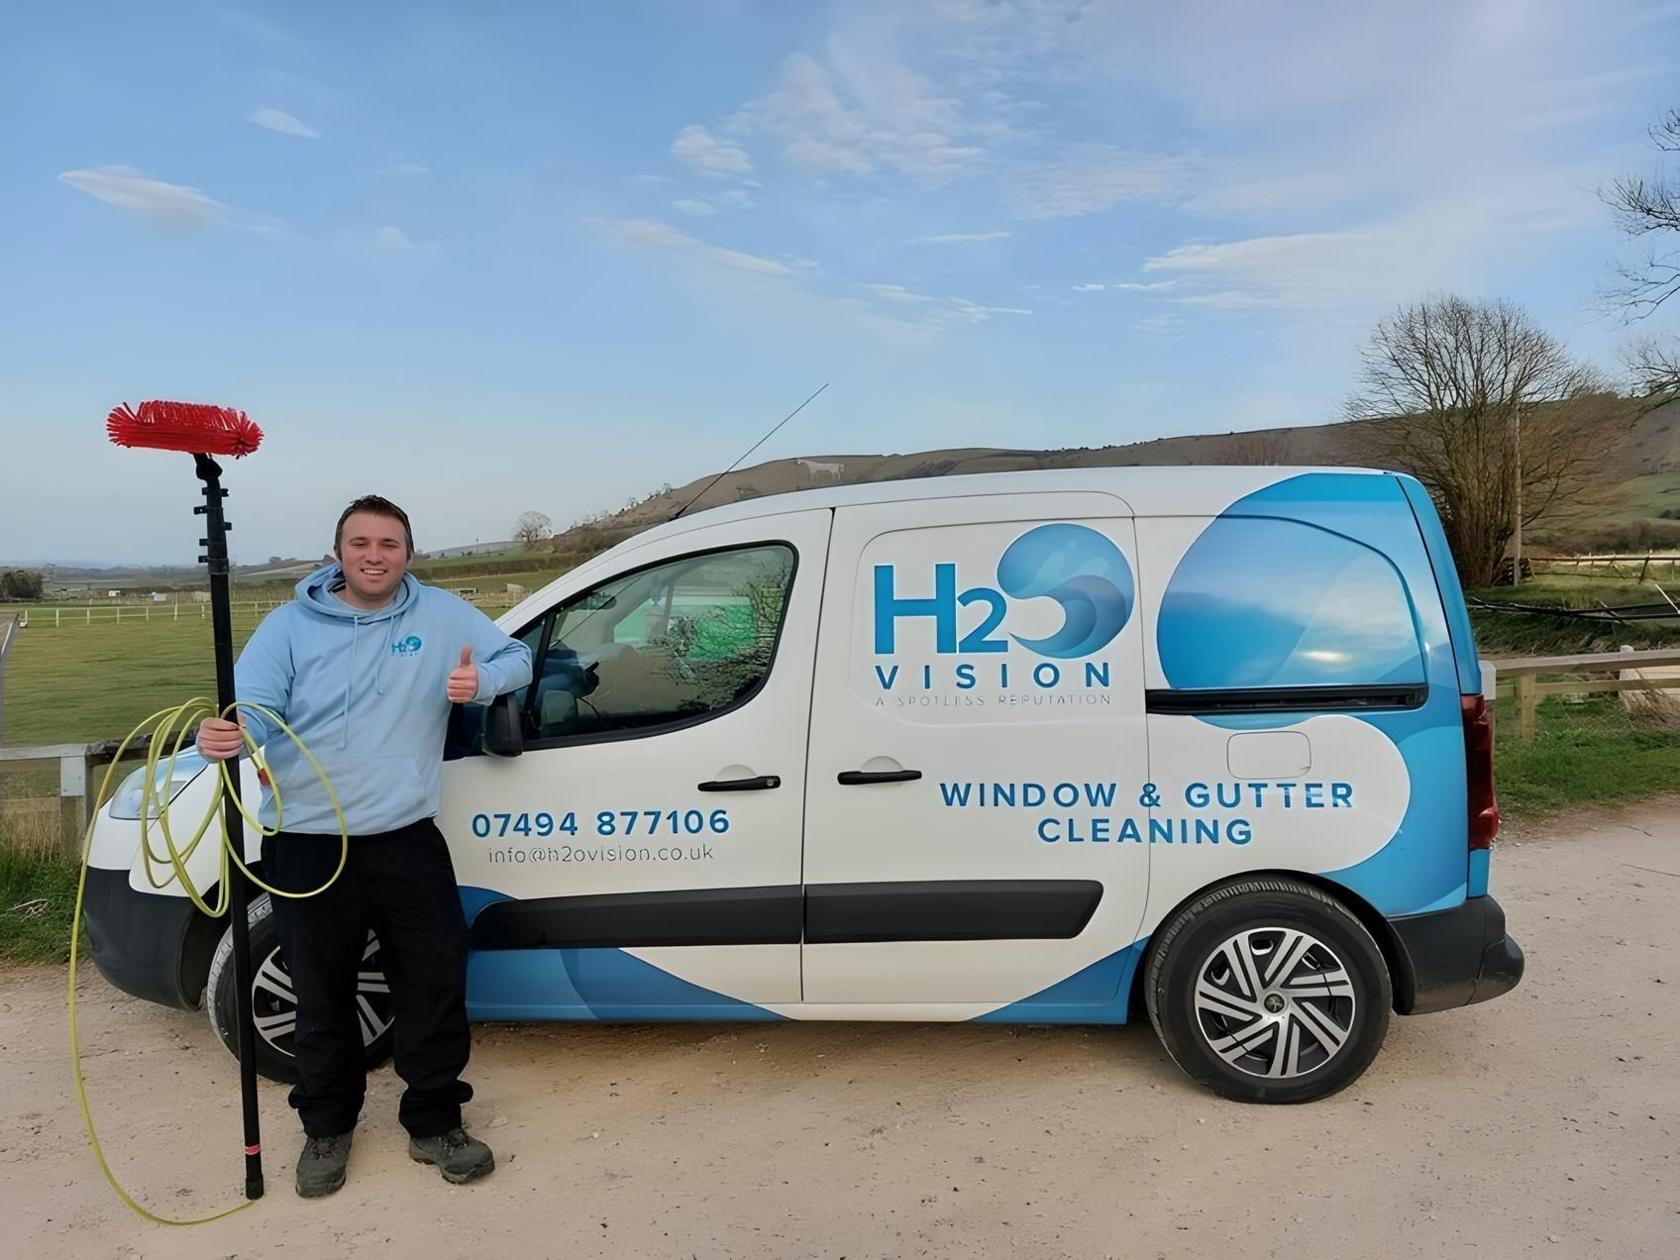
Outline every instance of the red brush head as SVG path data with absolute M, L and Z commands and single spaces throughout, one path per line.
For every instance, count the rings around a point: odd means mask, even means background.
M 241 457 L 256 451 L 262 439 L 262 430 L 242 411 L 214 405 L 157 400 L 143 402 L 136 411 L 124 404 L 113 409 L 107 417 L 107 429 L 111 442 L 122 446 L 160 449 L 189 453 Z

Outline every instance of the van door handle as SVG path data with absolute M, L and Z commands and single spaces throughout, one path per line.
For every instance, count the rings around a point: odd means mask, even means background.
M 887 771 L 870 771 L 850 770 L 840 772 L 837 777 L 838 784 L 845 786 L 914 781 L 922 778 L 922 772 L 914 769 L 900 769 Z
M 763 775 L 754 777 L 720 780 L 711 780 L 699 783 L 696 788 L 703 792 L 749 791 L 777 789 L 781 784 L 781 779 L 775 775 Z

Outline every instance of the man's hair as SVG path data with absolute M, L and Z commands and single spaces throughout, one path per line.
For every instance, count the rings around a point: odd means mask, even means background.
M 409 518 L 402 508 L 390 500 L 378 495 L 365 495 L 356 499 L 345 508 L 338 520 L 335 532 L 334 555 L 341 550 L 343 529 L 346 521 L 353 513 L 364 512 L 386 516 L 400 522 L 404 530 L 408 555 L 412 557 L 414 550 L 413 536 Z

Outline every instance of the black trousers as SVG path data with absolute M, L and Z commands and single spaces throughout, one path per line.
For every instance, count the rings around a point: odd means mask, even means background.
M 446 841 L 430 818 L 390 832 L 351 837 L 346 869 L 326 893 L 306 899 L 272 898 L 275 924 L 298 1002 L 295 1047 L 299 1079 L 289 1098 L 310 1138 L 349 1133 L 355 1126 L 366 1091 L 363 1040 L 356 990 L 370 929 L 376 934 L 395 1019 L 392 1029 L 395 1070 L 407 1086 L 399 1106 L 399 1122 L 417 1139 L 439 1135 L 461 1124 L 461 1104 L 472 1097 L 471 1087 L 459 1078 L 471 1053 L 465 991 L 468 934 Z M 263 880 L 276 887 L 300 893 L 318 887 L 335 870 L 341 851 L 340 837 L 284 832 L 263 839 Z

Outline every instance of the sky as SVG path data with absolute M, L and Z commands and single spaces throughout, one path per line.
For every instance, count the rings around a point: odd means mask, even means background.
M 7 5 L 0 83 L 0 562 L 191 563 L 197 484 L 186 456 L 109 447 L 102 419 L 115 404 L 168 397 L 241 407 L 266 430 L 262 449 L 226 470 L 237 560 L 324 553 L 343 503 L 373 491 L 408 508 L 421 549 L 505 538 L 526 509 L 566 523 L 724 467 L 822 383 L 830 388 L 753 458 L 983 446 L 1097 446 L 1169 435 L 1331 422 L 1355 381 L 1359 350 L 1376 319 L 1439 291 L 1515 300 L 1577 353 L 1611 370 L 1628 331 L 1603 309 L 1611 264 L 1629 254 L 1596 190 L 1620 174 L 1657 169 L 1646 128 L 1679 102 L 1680 5 L 1669 0 L 1581 3 L 1463 0 L 1392 5 L 1033 0 L 532 4 L 192 2 L 114 5 L 24 0 Z

